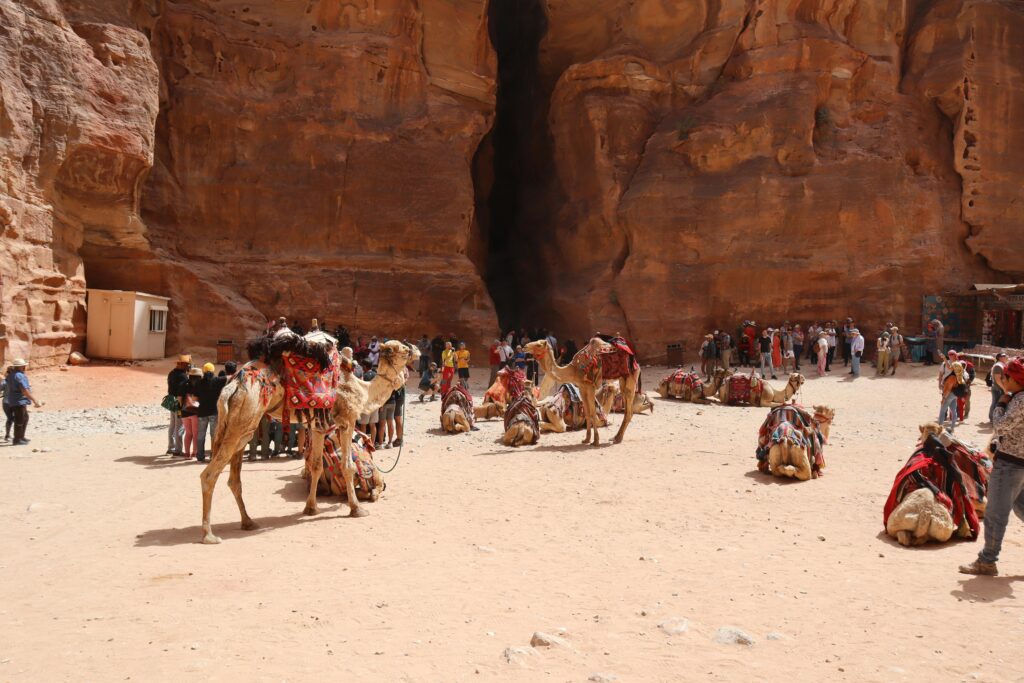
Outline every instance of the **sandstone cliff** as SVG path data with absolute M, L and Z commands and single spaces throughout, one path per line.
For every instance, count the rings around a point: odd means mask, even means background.
M 499 313 L 510 322 L 549 324 L 563 336 L 618 330 L 633 337 L 649 358 L 671 343 L 740 317 L 804 319 L 851 314 L 872 324 L 894 318 L 916 329 L 921 295 L 984 280 L 1011 281 L 1023 273 L 1024 182 L 1024 7 L 1009 0 L 620 0 L 387 0 L 0 0 L 0 359 L 26 355 L 41 363 L 60 362 L 84 334 L 84 286 L 139 289 L 172 296 L 171 350 L 248 335 L 277 313 L 346 323 L 350 329 L 400 335 L 454 331 L 479 343 L 497 327 Z

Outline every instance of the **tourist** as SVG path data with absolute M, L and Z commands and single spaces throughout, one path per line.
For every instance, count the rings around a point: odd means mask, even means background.
M 986 379 L 986 383 L 990 388 L 992 398 L 990 408 L 988 414 L 990 423 L 993 422 L 993 417 L 996 406 L 998 402 L 1005 392 L 1002 381 L 1005 367 L 1009 356 L 1004 352 L 1000 352 L 996 354 L 996 361 L 989 373 Z
M 403 443 L 404 433 L 404 413 L 406 397 L 406 389 L 404 384 L 393 393 L 395 409 L 394 414 L 395 436 L 392 445 L 399 448 Z
M 931 365 L 935 364 L 936 348 L 936 343 L 935 328 L 930 322 L 926 327 L 925 336 L 925 348 L 924 365 Z
M 191 355 L 183 354 L 178 357 L 176 365 L 167 375 L 167 395 L 175 400 L 176 406 L 171 412 L 168 432 L 168 442 L 167 455 L 179 456 L 183 455 L 183 445 L 184 425 L 182 421 L 180 412 L 188 382 L 188 371 L 191 364 Z
M 218 415 L 218 399 L 227 381 L 226 377 L 214 377 L 215 367 L 213 363 L 206 363 L 203 367 L 202 377 L 198 384 L 197 396 L 199 403 L 197 414 L 197 460 L 201 462 L 205 460 L 205 443 L 207 430 L 209 430 L 211 445 L 216 432 Z
M 498 339 L 494 339 L 488 350 L 488 357 L 490 372 L 488 386 L 494 383 L 502 363 L 501 351 L 502 345 Z
M 7 368 L 3 379 L 0 383 L 0 395 L 3 399 L 2 404 L 6 422 L 5 427 L 5 435 L 2 441 L 10 441 L 11 429 L 14 423 L 14 406 L 7 402 L 6 380 L 7 376 L 13 373 L 14 369 L 13 366 Z
M 888 370 L 890 352 L 889 348 L 890 340 L 890 336 L 888 332 L 882 332 L 878 337 L 876 341 L 876 374 L 880 376 L 885 375 Z
M 760 357 L 760 370 L 762 379 L 766 379 L 771 372 L 772 366 L 771 348 L 772 342 L 769 336 L 769 329 L 762 330 L 758 345 Z
M 384 449 L 389 449 L 395 437 L 395 411 L 396 391 L 393 391 L 389 397 L 379 409 L 379 437 L 378 441 Z
M 373 368 L 377 368 L 379 361 L 381 345 L 376 335 L 371 337 L 371 341 L 367 347 L 367 358 Z
M 417 343 L 417 347 L 420 352 L 419 366 L 418 370 L 421 377 L 428 369 L 431 359 L 431 351 L 432 345 L 426 333 L 423 333 L 420 339 Z
M 989 479 L 987 491 L 987 503 L 984 516 L 984 546 L 973 563 L 959 567 L 959 571 L 966 574 L 998 576 L 997 563 L 1011 508 L 1020 519 L 1024 520 L 1024 393 L 1024 361 L 1017 357 L 1005 364 L 1002 376 L 1002 385 L 1005 392 L 1000 398 L 992 415 L 995 432 L 994 465 Z
M 815 347 L 815 353 L 817 365 L 818 376 L 823 377 L 827 374 L 828 370 L 827 360 L 828 356 L 828 344 L 826 332 L 823 330 L 818 333 L 818 338 Z
M 852 336 L 850 345 L 851 363 L 851 371 L 854 378 L 860 377 L 860 367 L 863 354 L 865 347 L 865 340 L 857 327 L 851 329 Z
M 808 358 L 812 364 L 817 365 L 818 360 L 817 357 L 817 340 L 821 329 L 817 322 L 813 322 L 807 329 L 807 344 Z
M 800 325 L 796 324 L 793 329 L 792 336 L 792 343 L 794 355 L 794 371 L 799 372 L 800 368 L 800 360 L 803 354 L 805 337 Z
M 938 420 L 939 424 L 944 424 L 948 419 L 950 423 L 950 432 L 954 431 L 957 423 L 958 412 L 957 407 L 957 400 L 959 396 L 964 394 L 966 389 L 963 383 L 963 378 L 956 374 L 953 365 L 958 359 L 956 351 L 951 351 L 943 360 L 939 375 L 939 386 L 941 394 L 940 412 Z
M 902 355 L 903 337 L 900 335 L 898 327 L 894 326 L 890 329 L 889 346 L 889 354 L 890 374 L 895 376 L 896 368 Z
M 191 367 L 188 372 L 188 379 L 181 411 L 184 434 L 183 453 L 186 458 L 190 459 L 196 457 L 196 449 L 198 438 L 198 420 L 199 402 L 197 397 L 199 392 L 199 383 L 203 376 L 203 371 L 197 367 Z
M 854 333 L 855 327 L 853 317 L 848 317 L 842 329 L 842 341 L 843 343 L 842 352 L 844 363 L 844 367 L 851 365 L 852 342 L 855 335 Z M 853 374 L 852 367 L 850 373 Z
M 455 354 L 457 365 L 459 380 L 459 384 L 468 391 L 469 387 L 470 369 L 470 353 L 466 347 L 465 342 L 459 342 L 458 349 Z
M 941 357 L 945 351 L 944 344 L 944 325 L 937 317 L 930 322 L 930 326 L 934 333 L 935 341 L 935 347 L 937 355 Z
M 362 431 L 369 437 L 369 441 L 376 446 L 378 442 L 377 437 L 377 432 L 379 420 L 379 407 L 378 409 L 361 415 L 358 420 Z M 363 380 L 370 383 L 376 376 L 376 371 L 370 364 L 368 360 L 363 362 Z
M 237 363 L 234 361 L 226 361 L 224 364 L 223 369 L 218 373 L 218 377 L 225 377 L 230 379 L 234 376 L 237 371 Z
M 550 332 L 546 332 L 544 336 L 550 348 L 554 351 L 557 347 L 557 340 L 555 336 Z
M 744 335 L 747 341 L 746 348 L 748 357 L 747 364 L 752 368 L 759 357 L 757 330 L 756 327 L 756 321 L 748 321 L 745 326 L 744 331 Z
M 826 326 L 826 332 L 828 343 L 828 350 L 826 364 L 826 370 L 827 372 L 831 371 L 831 366 L 833 362 L 837 345 L 837 338 L 836 323 L 833 321 Z
M 450 341 L 446 341 L 441 356 L 441 368 L 442 372 L 441 379 L 441 394 L 446 394 L 451 385 L 452 380 L 455 374 L 455 369 L 456 361 L 455 352 Z
M 514 358 L 515 368 L 525 374 L 527 365 L 527 356 L 522 346 L 521 345 L 517 345 Z
M 507 367 L 511 365 L 514 359 L 515 351 L 507 339 L 502 340 L 499 352 L 501 359 L 501 363 L 502 367 Z
M 795 371 L 795 359 L 793 335 L 788 325 L 784 325 L 781 330 L 782 338 L 781 344 L 782 350 L 782 361 L 784 372 L 787 374 Z
M 732 337 L 724 330 L 722 330 L 718 345 L 722 367 L 727 371 L 730 369 L 732 358 Z
M 972 390 L 971 388 L 976 375 L 976 371 L 972 362 L 965 357 L 959 359 L 964 367 L 965 382 L 964 383 L 965 391 L 958 395 L 957 406 L 957 411 L 960 421 L 963 422 L 969 415 Z
M 701 361 L 701 373 L 705 378 L 709 378 L 714 366 L 715 360 L 715 351 L 716 347 L 713 338 L 713 334 L 706 334 L 700 348 L 699 354 Z
M 769 328 L 771 340 L 771 350 L 772 376 L 773 380 L 777 378 L 777 372 L 782 370 L 783 364 L 781 342 L 781 335 L 778 329 Z
M 18 358 L 13 361 L 4 379 L 4 395 L 3 402 L 5 415 L 9 414 L 13 419 L 14 440 L 11 445 L 23 445 L 28 444 L 30 440 L 25 437 L 29 420 L 28 406 L 33 405 L 38 408 L 42 405 L 33 395 L 27 375 L 27 362 L 23 359 Z
M 437 364 L 431 361 L 426 372 L 421 377 L 418 387 L 420 391 L 419 400 L 422 403 L 428 395 L 431 401 L 436 400 L 439 387 L 439 379 L 437 375 L 438 368 Z

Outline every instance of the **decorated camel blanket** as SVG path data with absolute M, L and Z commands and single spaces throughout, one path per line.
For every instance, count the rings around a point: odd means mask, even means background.
M 354 431 L 352 441 L 352 460 L 356 465 L 356 472 L 355 485 L 358 490 L 368 494 L 374 487 L 374 472 L 376 467 L 373 458 L 374 447 L 368 436 L 358 431 Z M 342 472 L 341 453 L 338 442 L 337 427 L 332 427 L 325 437 L 323 456 L 323 462 L 324 472 L 331 485 L 332 492 L 336 495 L 340 495 L 347 490 Z
M 763 380 L 752 373 L 749 375 L 734 375 L 727 379 L 728 387 L 728 392 L 727 403 L 730 405 L 741 404 L 760 404 L 761 396 L 763 389 Z
M 527 422 L 533 431 L 535 440 L 539 438 L 539 414 L 531 393 L 526 390 L 526 381 L 525 374 L 519 370 L 514 370 L 508 374 L 507 384 L 509 400 L 510 400 L 504 416 L 504 428 L 506 432 L 515 422 Z
M 448 389 L 442 397 L 441 410 L 443 416 L 450 406 L 455 405 L 459 406 L 466 416 L 471 427 L 474 421 L 473 399 L 471 395 L 465 388 L 460 385 L 450 385 Z
M 604 380 L 618 379 L 629 376 L 639 368 L 634 351 L 625 338 L 599 335 L 594 338 L 574 356 L 570 364 L 582 374 L 585 382 L 595 385 Z
M 329 423 L 328 416 L 334 404 L 336 390 L 341 378 L 342 367 L 340 355 L 332 342 L 304 338 L 286 330 L 282 332 L 270 333 L 253 341 L 249 346 L 250 356 L 271 366 L 279 376 L 284 393 L 282 409 L 282 420 L 286 432 L 291 421 L 290 413 L 295 412 L 301 422 L 316 420 L 326 427 Z
M 812 413 L 802 406 L 794 404 L 788 404 L 771 409 L 759 430 L 756 457 L 758 461 L 758 470 L 768 473 L 768 454 L 773 445 L 787 443 L 802 448 L 808 448 L 811 455 L 812 472 L 820 474 L 826 465 L 823 453 L 824 438 L 814 419 Z
M 556 390 L 553 405 L 560 413 L 568 429 L 575 429 L 578 425 L 585 424 L 585 414 L 582 396 L 577 385 L 570 383 L 562 383 Z M 599 423 L 607 424 L 607 419 L 599 402 L 595 401 L 595 414 Z
M 704 382 L 698 373 L 679 368 L 665 378 L 664 382 L 667 386 L 667 391 L 668 395 L 678 398 L 688 394 L 703 393 Z
M 992 465 L 990 460 L 982 453 L 960 442 L 954 442 L 947 449 L 934 435 L 929 435 L 923 444 L 915 451 L 896 477 L 883 511 L 883 525 L 887 523 L 892 512 L 909 493 L 920 488 L 929 488 L 937 500 L 947 507 L 951 514 L 954 524 L 961 529 L 965 523 L 970 531 L 971 538 L 976 539 L 980 530 L 980 525 L 974 504 L 983 500 L 986 494 L 988 478 Z

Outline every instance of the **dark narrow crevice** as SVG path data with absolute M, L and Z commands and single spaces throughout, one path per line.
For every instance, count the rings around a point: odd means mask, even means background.
M 545 279 L 530 230 L 529 187 L 538 172 L 534 159 L 535 116 L 547 95 L 541 86 L 538 71 L 538 49 L 548 26 L 542 0 L 491 0 L 488 11 L 490 38 L 498 59 L 498 80 L 494 127 L 485 142 L 490 145 L 486 154 L 479 153 L 474 173 L 478 188 L 490 184 L 490 193 L 477 192 L 477 214 L 483 240 L 487 245 L 485 278 L 502 327 L 525 325 L 526 306 Z M 480 161 L 489 156 L 491 163 L 490 168 L 482 168 Z

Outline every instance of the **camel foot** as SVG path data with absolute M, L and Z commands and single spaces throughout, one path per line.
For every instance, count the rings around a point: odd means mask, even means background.
M 369 511 L 362 507 L 356 507 L 350 509 L 350 517 L 357 518 L 369 516 Z
M 309 505 L 307 504 L 302 513 L 307 516 L 312 516 L 316 515 L 320 512 L 315 505 Z
M 254 530 L 259 528 L 259 525 L 253 520 L 250 518 L 242 521 L 241 526 L 241 530 Z
M 207 532 L 204 537 L 202 541 L 203 544 L 221 544 L 221 539 L 211 533 L 213 532 Z
M 623 436 L 621 435 L 616 435 L 613 439 L 613 443 L 616 444 L 620 444 L 623 440 Z

